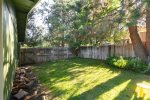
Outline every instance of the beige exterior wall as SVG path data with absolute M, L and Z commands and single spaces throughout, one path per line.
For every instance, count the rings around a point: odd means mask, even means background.
M 17 64 L 17 36 L 16 25 L 16 21 L 13 7 L 10 1 L 12 0 L 3 0 L 3 4 L 0 5 L 3 5 L 2 9 L 3 7 L 2 14 L 3 14 L 1 18 L 2 18 L 3 22 L 2 26 L 3 26 L 2 30 L 2 34 L 3 34 L 0 40 L 2 44 L 1 45 L 1 49 L 2 55 L 0 55 L 3 60 L 1 63 L 2 65 L 0 70 L 2 74 L 1 77 L 2 75 L 1 79 L 4 80 L 0 83 L 3 84 L 3 88 L 2 86 L 0 93 L 1 91 L 2 93 L 0 96 L 0 100 L 9 100 L 10 92 L 11 92 L 12 84 L 14 76 L 15 68 Z

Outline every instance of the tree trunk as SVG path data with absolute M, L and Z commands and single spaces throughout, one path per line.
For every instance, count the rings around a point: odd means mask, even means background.
M 130 37 L 133 45 L 134 51 L 136 56 L 143 60 L 147 60 L 147 54 L 146 49 L 143 44 L 140 38 L 137 30 L 137 26 L 131 26 L 127 27 L 129 28 Z
M 150 56 L 150 8 L 147 8 L 146 11 L 146 46 L 149 58 Z

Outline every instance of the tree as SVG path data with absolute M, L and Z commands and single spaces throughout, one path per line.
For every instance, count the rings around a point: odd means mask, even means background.
M 33 33 L 29 34 L 27 34 L 26 39 L 26 44 L 30 47 L 34 47 L 42 45 L 43 40 L 42 42 L 44 36 L 42 35 L 43 31 L 43 28 L 41 27 L 37 27 L 31 26 L 33 27 L 29 29 L 33 29 L 32 30 Z M 26 30 L 29 31 L 30 31 L 31 30 Z M 31 32 L 27 32 L 29 33 Z
M 146 48 L 143 44 L 139 36 L 137 28 L 138 28 L 137 23 L 138 19 L 143 17 L 143 12 L 144 12 L 143 8 L 145 3 L 149 2 L 149 0 L 145 1 L 133 0 L 107 0 L 107 2 L 103 0 L 80 0 L 74 1 L 70 0 L 70 2 L 62 0 L 55 0 L 55 4 L 51 6 L 51 10 L 45 9 L 44 11 L 42 10 L 38 11 L 42 14 L 45 10 L 49 13 L 46 17 L 42 18 L 45 20 L 43 22 L 47 25 L 49 30 L 49 34 L 46 35 L 46 41 L 49 41 L 50 44 L 56 46 L 63 46 L 67 44 L 75 50 L 76 50 L 82 45 L 100 45 L 100 44 L 108 42 L 112 37 L 118 41 L 119 40 L 121 39 L 121 34 L 117 31 L 123 31 L 125 26 L 125 24 L 128 28 L 133 46 L 136 56 L 142 59 L 146 60 L 148 55 L 147 54 L 147 50 L 149 53 L 150 49 L 150 42 L 149 38 L 150 28 L 149 29 L 150 23 L 150 17 L 148 6 L 147 7 L 147 15 L 146 19 L 147 23 L 147 39 Z
M 143 5 L 141 4 L 143 3 L 136 0 L 130 0 L 130 1 L 128 0 L 124 1 L 126 0 L 122 0 L 122 7 L 125 7 L 121 9 L 123 10 L 124 8 L 126 13 L 127 12 L 126 14 L 128 21 L 127 23 L 130 35 L 130 36 L 133 46 L 136 56 L 144 60 L 147 60 L 147 51 L 140 38 L 138 33 L 137 26 L 137 21 L 141 16 L 141 12 L 140 12 L 142 8 Z M 136 4 L 139 3 L 139 5 Z
M 48 8 L 46 8 L 51 6 L 47 3 L 49 2 L 42 2 L 36 7 L 38 8 L 34 8 L 28 15 L 28 18 L 26 28 L 26 38 L 25 43 L 26 41 L 27 46 L 31 47 L 40 46 L 44 47 L 45 45 L 46 40 L 44 39 L 48 38 L 47 34 L 47 30 L 44 28 L 47 27 L 43 25 L 44 23 L 42 25 L 42 19 L 43 21 L 45 17 L 47 17 L 48 10 L 49 12 Z M 38 24 L 39 23 L 41 24 Z
M 148 0 L 145 2 L 147 3 L 146 8 L 146 46 L 148 53 L 149 58 L 150 56 L 150 1 Z

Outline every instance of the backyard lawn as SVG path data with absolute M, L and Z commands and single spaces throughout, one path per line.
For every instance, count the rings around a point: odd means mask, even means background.
M 135 100 L 137 99 L 135 93 L 136 84 L 138 83 L 142 83 L 149 84 L 150 82 L 150 77 L 146 75 L 141 74 L 126 70 L 124 70 L 112 67 L 105 64 L 104 61 L 88 59 L 76 58 L 72 58 L 70 59 L 62 60 L 52 61 L 34 66 L 33 68 L 35 73 L 43 86 L 47 87 L 49 89 L 54 100 Z

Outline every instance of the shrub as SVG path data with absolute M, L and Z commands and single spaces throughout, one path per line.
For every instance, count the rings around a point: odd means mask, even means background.
M 130 58 L 116 57 L 110 57 L 106 60 L 109 65 L 121 68 L 132 70 L 137 72 L 146 73 L 150 72 L 150 64 L 147 63 L 143 61 L 138 58 Z
M 126 61 L 123 57 L 111 57 L 107 59 L 107 62 L 109 65 L 121 68 L 125 68 L 127 63 L 127 59 Z
M 81 43 L 81 41 L 76 41 L 78 42 L 70 42 L 69 46 L 73 54 L 76 56 L 78 55 L 78 53 Z
M 111 57 L 110 57 L 106 59 L 107 64 L 112 65 L 110 66 L 114 66 L 114 64 L 113 63 L 117 61 L 117 57 L 113 57 L 115 56 Z
M 120 58 L 116 60 L 113 64 L 114 64 L 114 66 L 121 68 L 125 68 L 127 64 L 127 60 L 126 60 L 121 56 Z
M 132 70 L 139 71 L 137 72 L 142 72 L 146 70 L 147 70 L 148 66 L 148 64 L 147 63 L 143 61 L 138 58 L 128 58 L 128 62 L 127 67 Z
M 145 74 L 149 74 L 150 76 L 150 63 L 149 63 L 147 68 L 144 72 Z

